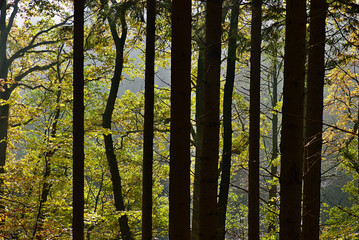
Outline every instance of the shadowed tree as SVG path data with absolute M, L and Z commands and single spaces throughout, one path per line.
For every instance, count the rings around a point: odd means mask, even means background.
M 73 64 L 73 109 L 73 227 L 73 239 L 84 239 L 84 70 L 83 72 L 84 64 L 84 0 L 79 0 L 74 2 L 74 41 Z
M 191 130 L 190 119 L 191 69 L 191 0 L 172 0 L 172 37 L 171 60 L 171 115 L 170 138 L 170 184 L 169 207 L 169 239 L 185 240 L 190 239 L 190 128 Z
M 280 224 L 280 239 L 285 240 L 289 239 L 296 240 L 300 240 L 302 183 L 303 143 L 303 111 L 305 68 L 305 47 L 306 25 L 306 0 L 290 0 L 286 2 L 286 26 L 285 43 L 284 78 L 282 120 L 281 149 L 280 199 L 280 214 L 279 218 Z
M 236 52 L 237 46 L 238 19 L 239 13 L 239 0 L 232 0 L 229 35 L 226 80 L 224 89 L 223 112 L 223 149 L 221 165 L 222 170 L 219 195 L 218 200 L 218 233 L 217 240 L 225 240 L 225 227 L 228 198 L 229 189 L 231 173 L 232 142 L 232 99 L 235 75 Z
M 110 132 L 104 134 L 104 138 L 106 157 L 109 165 L 113 190 L 114 200 L 116 211 L 125 211 L 125 209 L 122 191 L 122 180 L 119 171 L 116 154 L 115 154 L 113 141 L 111 131 L 111 123 L 119 86 L 121 80 L 124 61 L 124 49 L 127 36 L 126 7 L 120 4 L 112 4 L 110 7 L 107 0 L 102 0 L 101 2 L 103 7 L 108 10 L 106 18 L 108 22 L 116 50 L 114 72 L 111 81 L 111 85 L 109 95 L 106 104 L 105 110 L 103 114 L 102 125 L 103 128 Z M 118 219 L 122 238 L 126 240 L 132 240 L 133 238 L 128 223 L 128 217 L 126 214 L 122 214 Z M 121 37 L 118 35 L 116 22 L 119 20 L 121 27 Z M 110 11 L 115 11 L 117 14 L 110 14 Z
M 156 0 L 147 0 L 147 18 L 146 41 L 146 54 L 145 87 L 145 103 L 144 126 L 143 168 L 143 188 L 142 211 L 142 240 L 152 240 L 152 194 L 153 154 L 153 142 L 154 102 L 154 83 L 155 39 L 155 24 L 156 4 Z
M 221 47 L 221 32 L 222 0 L 206 0 L 206 7 L 205 44 L 204 64 L 203 99 L 203 117 L 201 122 L 202 126 L 202 143 L 200 167 L 199 204 L 199 240 L 217 239 L 217 196 L 218 166 L 219 144 L 219 125 L 220 127 L 219 114 L 220 83 Z
M 319 239 L 319 234 L 320 228 L 319 224 L 320 212 L 320 196 L 321 174 L 322 127 L 323 113 L 323 94 L 325 67 L 324 57 L 325 37 L 326 0 L 310 0 L 310 23 L 309 27 L 310 35 L 308 57 L 308 74 L 307 83 L 306 106 L 306 141 L 303 184 L 304 184 L 303 193 L 303 239 Z
M 260 87 L 261 70 L 260 68 L 261 54 L 261 30 L 262 0 L 252 0 L 252 15 L 251 38 L 251 48 L 250 71 L 250 108 L 249 112 L 250 116 L 249 143 L 249 166 L 248 207 L 248 223 L 249 227 L 248 232 L 248 236 L 250 240 L 259 240 L 259 166 L 260 156 L 259 152 L 260 148 Z

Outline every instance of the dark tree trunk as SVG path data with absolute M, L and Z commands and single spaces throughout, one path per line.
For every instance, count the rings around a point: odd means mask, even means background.
M 172 38 L 171 61 L 172 68 L 171 71 L 171 127 L 170 131 L 171 135 L 170 144 L 170 185 L 169 208 L 169 239 L 173 240 L 177 239 L 182 240 L 190 239 L 190 131 L 191 127 L 190 122 L 190 116 L 191 72 L 191 0 L 172 0 Z
M 84 64 L 84 47 L 83 43 L 84 35 L 84 0 L 74 1 L 74 41 L 73 64 L 73 143 L 73 221 L 72 225 L 73 229 L 73 239 L 84 239 L 84 74 L 83 70 Z
M 195 146 L 196 150 L 195 151 L 195 167 L 193 189 L 193 196 L 192 203 L 193 207 L 192 214 L 192 221 L 191 240 L 198 240 L 199 236 L 198 237 L 199 231 L 199 194 L 200 172 L 201 148 L 202 144 L 201 140 L 202 132 L 201 118 L 203 117 L 203 89 L 204 67 L 204 48 L 203 44 L 199 42 L 199 51 L 197 67 L 197 72 L 196 95 L 196 110 L 195 117 L 196 125 Z
M 261 73 L 260 75 L 261 55 L 261 30 L 262 0 L 252 0 L 252 15 L 251 38 L 250 82 L 250 111 L 249 109 L 250 119 L 249 144 L 249 177 L 248 206 L 249 211 L 248 214 L 248 223 L 249 227 L 248 232 L 248 236 L 250 240 L 259 240 L 259 165 L 260 157 L 259 159 L 260 139 L 260 81 Z
M 142 240 L 152 240 L 152 177 L 153 168 L 152 170 L 153 162 L 153 141 L 154 103 L 154 82 L 155 40 L 155 26 L 156 4 L 156 0 L 147 0 L 147 18 L 146 41 L 146 60 L 145 83 L 145 104 L 144 127 L 144 136 L 143 159 L 143 188 L 142 211 Z
M 306 25 L 306 0 L 288 0 L 286 7 L 286 28 L 285 49 L 284 72 L 283 109 L 281 143 L 281 164 L 280 187 L 280 214 L 279 218 L 280 222 L 280 239 L 285 240 L 289 239 L 296 240 L 300 239 L 302 183 L 303 143 L 303 109 L 305 66 L 305 47 Z
M 125 42 L 127 35 L 127 27 L 125 19 L 125 11 L 124 9 L 119 13 L 119 17 L 121 22 L 121 28 L 122 30 L 121 37 L 119 37 L 117 32 L 115 20 L 108 16 L 107 19 L 108 20 L 111 32 L 116 48 L 115 70 L 111 82 L 110 92 L 107 101 L 105 111 L 103 115 L 103 121 L 102 125 L 104 129 L 111 130 L 112 115 L 114 110 L 116 100 L 119 86 L 121 80 L 124 58 L 123 60 Z M 116 211 L 125 211 L 124 203 L 122 193 L 122 185 L 121 178 L 119 172 L 117 160 L 114 150 L 112 134 L 104 134 L 105 151 L 110 170 L 111 175 L 111 179 L 113 187 L 114 201 Z M 128 223 L 128 218 L 126 214 L 124 214 L 118 219 L 122 238 L 126 240 L 132 240 L 133 238 Z
M 325 67 L 324 59 L 326 4 L 326 0 L 310 0 L 310 24 L 309 29 L 310 33 L 308 65 L 307 93 L 306 96 L 306 142 L 304 170 L 303 209 L 303 239 L 319 239 L 320 197 L 321 169 L 322 131 L 323 101 L 323 94 Z
M 203 129 L 202 138 L 201 160 L 199 210 L 199 240 L 217 239 L 217 193 L 218 171 L 219 139 L 219 126 L 220 128 L 219 115 L 220 83 L 221 47 L 221 27 L 222 5 L 222 1 L 218 0 L 207 0 L 206 5 L 205 49 L 204 66 L 204 81 L 203 85 L 204 97 L 204 105 L 202 123 Z
M 229 34 L 227 67 L 226 80 L 224 89 L 223 118 L 223 149 L 221 167 L 222 170 L 218 202 L 218 227 L 217 240 L 225 240 L 225 227 L 228 198 L 231 170 L 232 144 L 232 99 L 235 75 L 236 52 L 237 48 L 238 17 L 239 13 L 239 0 L 232 0 L 231 14 Z
M 6 0 L 2 0 L 0 6 L 1 7 L 0 24 L 0 77 L 3 81 L 7 81 L 8 67 L 8 63 L 6 55 L 7 39 L 8 36 L 6 27 Z M 5 104 L 0 106 L 0 174 L 4 173 L 4 168 L 6 159 L 7 137 L 8 125 L 9 105 Z M 0 93 L 0 98 L 3 100 L 8 100 L 9 94 L 5 91 Z M 1 87 L 5 89 L 7 84 L 3 84 L 6 85 Z

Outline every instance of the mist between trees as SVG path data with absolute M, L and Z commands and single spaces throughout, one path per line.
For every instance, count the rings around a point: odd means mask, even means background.
M 285 0 L 208 0 L 204 1 L 176 0 L 102 0 L 86 1 L 0 0 L 0 239 L 163 239 L 180 240 L 269 239 L 294 240 L 357 239 L 359 210 L 359 91 L 358 60 L 359 32 L 359 2 L 352 0 Z

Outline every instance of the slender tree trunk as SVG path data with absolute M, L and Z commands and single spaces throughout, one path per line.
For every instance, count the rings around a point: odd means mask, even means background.
M 169 208 L 169 239 L 173 240 L 177 239 L 182 240 L 190 239 L 190 131 L 191 127 L 190 122 L 190 116 L 191 72 L 191 0 L 172 0 L 172 39 L 171 60 L 172 64 L 171 75 L 171 127 L 170 131 L 171 135 L 170 144 L 170 185 Z
M 281 164 L 280 187 L 280 214 L 279 218 L 280 222 L 280 239 L 285 240 L 289 239 L 296 240 L 300 239 L 301 213 L 302 181 L 303 145 L 303 114 L 305 66 L 305 47 L 306 25 L 306 0 L 290 0 L 286 2 L 286 28 L 285 49 L 284 72 L 283 109 L 281 143 Z
M 7 144 L 8 120 L 9 112 L 9 104 L 5 104 L 0 106 L 0 159 L 0 196 L 4 196 L 4 181 L 6 172 L 5 171 L 6 152 Z M 5 216 L 6 211 L 5 208 L 2 197 L 0 199 L 0 216 Z M 3 231 L 1 226 L 5 223 L 5 218 L 1 217 L 0 222 L 0 233 L 6 234 Z
M 217 192 L 218 170 L 219 140 L 219 128 L 220 124 L 219 119 L 220 80 L 221 50 L 221 26 L 222 4 L 222 0 L 207 0 L 206 5 L 205 49 L 204 68 L 204 82 L 203 86 L 204 94 L 204 115 L 202 121 L 203 131 L 202 138 L 200 184 L 199 211 L 199 240 L 217 239 Z
M 74 2 L 74 33 L 73 72 L 73 99 L 74 97 L 73 106 L 73 221 L 72 225 L 73 229 L 73 239 L 84 239 L 84 74 L 83 70 L 84 64 L 84 47 L 83 43 L 84 35 L 84 0 L 79 0 Z
M 217 223 L 218 233 L 217 240 L 225 240 L 225 227 L 228 198 L 231 170 L 232 144 L 232 99 L 235 75 L 235 68 L 237 44 L 238 21 L 239 9 L 239 0 L 232 0 L 231 14 L 229 34 L 228 51 L 227 68 L 226 81 L 224 89 L 223 118 L 223 149 L 221 167 L 222 170 L 218 203 L 218 218 Z
M 111 82 L 110 92 L 107 101 L 105 111 L 103 115 L 103 121 L 102 125 L 104 129 L 111 130 L 111 123 L 119 86 L 121 80 L 124 58 L 123 60 L 125 42 L 127 35 L 127 27 L 125 19 L 125 8 L 119 14 L 121 25 L 122 32 L 120 38 L 118 35 L 115 21 L 109 16 L 107 17 L 112 35 L 116 48 L 115 70 Z M 104 134 L 105 151 L 110 170 L 111 175 L 111 179 L 113 187 L 114 201 L 116 211 L 125 211 L 125 209 L 122 192 L 122 185 L 121 178 L 119 172 L 117 160 L 114 150 L 112 134 Z M 121 233 L 121 237 L 126 240 L 132 240 L 133 238 L 128 223 L 128 218 L 126 214 L 124 214 L 118 219 Z
M 144 136 L 143 159 L 143 188 L 142 211 L 142 240 L 152 240 L 152 176 L 153 171 L 152 167 L 153 163 L 153 140 L 154 132 L 153 134 L 154 111 L 154 82 L 155 40 L 155 24 L 156 4 L 156 0 L 147 0 L 147 18 L 146 41 L 146 61 L 145 84 L 145 104 L 144 127 Z
M 272 148 L 271 165 L 271 177 L 272 183 L 277 176 L 278 171 L 277 166 L 274 162 L 278 156 L 278 113 L 273 111 L 272 118 Z M 272 106 L 273 110 L 277 105 L 278 101 L 278 79 L 277 70 L 278 72 L 277 65 L 277 48 L 275 51 L 273 66 L 272 92 Z M 274 183 L 270 185 L 269 192 L 269 199 L 268 201 L 269 207 L 275 211 L 277 204 L 276 197 L 277 199 L 277 185 Z M 276 229 L 276 218 L 271 218 L 268 225 L 268 233 L 274 233 Z
M 193 196 L 192 203 L 193 201 L 192 219 L 192 223 L 191 240 L 198 240 L 199 236 L 198 237 L 199 231 L 199 195 L 200 173 L 201 148 L 202 144 L 201 139 L 202 133 L 202 129 L 201 120 L 203 116 L 203 89 L 204 67 L 204 47 L 202 43 L 198 43 L 199 47 L 199 51 L 197 67 L 197 73 L 196 96 L 196 111 L 195 115 L 196 123 L 195 148 L 196 146 L 195 157 L 195 165 L 193 189 Z
M 0 195 L 3 196 L 3 186 L 4 182 L 5 168 L 4 170 L 6 159 L 7 139 L 8 125 L 9 107 L 8 103 L 0 106 Z M 0 3 L 1 10 L 0 14 L 0 79 L 6 82 L 7 78 L 8 70 L 8 63 L 6 55 L 7 40 L 6 21 L 6 1 L 2 0 Z M 8 93 L 4 91 L 5 92 L 0 92 L 0 99 L 4 100 L 8 100 Z M 5 208 L 3 205 L 2 200 L 0 203 L 0 216 L 5 214 Z M 2 217 L 0 220 L 0 227 L 4 223 L 4 219 Z M 1 87 L 6 89 L 6 85 Z
M 248 217 L 248 223 L 249 227 L 248 234 L 249 240 L 259 240 L 259 166 L 260 156 L 259 152 L 260 148 L 260 80 L 261 48 L 261 14 L 262 0 L 252 0 L 252 15 L 251 38 L 250 88 L 250 120 L 249 143 L 249 180 L 248 203 L 249 201 L 248 210 L 249 208 Z
M 303 239 L 319 239 L 320 203 L 321 164 L 322 136 L 323 100 L 323 94 L 325 67 L 324 59 L 326 4 L 326 0 L 310 0 L 310 25 L 309 29 L 310 33 L 308 65 L 307 91 L 306 98 L 307 102 L 306 107 L 306 142 L 303 197 Z

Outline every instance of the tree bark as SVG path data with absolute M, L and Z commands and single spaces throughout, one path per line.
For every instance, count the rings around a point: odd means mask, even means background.
M 259 152 L 260 148 L 260 85 L 261 70 L 260 68 L 261 62 L 261 30 L 262 0 L 252 0 L 252 15 L 251 38 L 250 80 L 250 108 L 249 112 L 250 116 L 249 147 L 249 174 L 248 207 L 248 226 L 249 224 L 248 233 L 249 240 L 259 240 L 259 168 L 260 156 Z
M 73 143 L 73 221 L 72 225 L 73 229 L 73 239 L 84 239 L 84 70 L 83 72 L 84 64 L 84 47 L 83 43 L 84 35 L 84 0 L 74 1 L 74 41 L 73 64 Z
M 190 100 L 191 88 L 191 0 L 172 0 L 172 38 L 171 61 L 171 107 L 170 148 L 170 185 L 169 208 L 169 239 L 173 240 L 177 239 L 182 240 L 190 239 L 190 131 L 191 127 L 190 122 L 190 108 L 191 104 Z
M 305 47 L 306 25 L 306 0 L 288 0 L 286 7 L 286 25 L 285 48 L 284 73 L 283 106 L 281 145 L 281 164 L 280 187 L 280 195 L 281 199 L 280 206 L 280 239 L 285 240 L 289 239 L 294 240 L 299 240 L 301 231 L 301 208 L 302 186 L 303 140 L 303 105 L 305 70 Z
M 219 119 L 220 80 L 221 50 L 221 26 L 222 4 L 222 0 L 207 0 L 206 5 L 205 49 L 204 68 L 204 82 L 203 86 L 204 94 L 204 115 L 202 120 L 203 132 L 202 137 L 200 184 L 199 211 L 199 240 L 217 239 L 217 192 L 218 170 L 219 140 L 219 128 L 220 124 Z
M 116 50 L 115 69 L 114 74 L 111 80 L 111 86 L 109 95 L 107 101 L 105 110 L 103 116 L 103 121 L 102 125 L 104 129 L 111 130 L 112 115 L 114 110 L 116 100 L 119 86 L 121 80 L 124 58 L 124 50 L 125 42 L 127 35 L 127 27 L 125 19 L 125 8 L 119 13 L 119 17 L 121 22 L 121 28 L 122 30 L 121 37 L 119 37 L 117 32 L 115 20 L 110 16 L 107 17 L 113 39 L 115 44 Z M 122 185 L 121 178 L 119 172 L 117 160 L 114 150 L 112 134 L 104 134 L 104 140 L 107 160 L 109 165 L 111 175 L 111 179 L 113 187 L 114 199 L 116 211 L 122 212 L 126 210 L 125 209 L 122 193 Z M 133 238 L 128 223 L 128 218 L 126 214 L 122 214 L 118 219 L 122 238 L 126 240 L 132 240 Z
M 192 206 L 193 204 L 192 217 L 192 221 L 191 240 L 198 240 L 199 236 L 199 193 L 200 175 L 200 171 L 201 149 L 202 143 L 201 139 L 202 133 L 202 129 L 201 120 L 203 116 L 203 89 L 204 67 L 204 45 L 200 42 L 198 43 L 199 49 L 199 53 L 198 57 L 197 70 L 196 96 L 196 110 L 195 117 L 196 125 L 195 146 L 196 150 L 195 151 L 195 169 L 194 174 L 193 193 Z
M 319 239 L 320 203 L 321 164 L 322 136 L 323 104 L 323 94 L 325 67 L 324 59 L 325 49 L 325 30 L 326 4 L 326 0 L 310 0 L 310 23 L 309 27 L 310 35 L 308 56 L 308 72 L 306 102 L 306 142 L 304 170 L 303 207 L 303 239 Z
M 143 170 L 143 187 L 142 210 L 142 240 L 152 240 L 152 190 L 153 182 L 152 178 L 153 170 L 153 140 L 154 132 L 153 134 L 154 111 L 154 79 L 155 75 L 154 71 L 155 57 L 155 26 L 156 4 L 156 0 L 147 0 L 147 18 L 146 41 L 146 59 L 145 82 L 145 106 L 144 125 Z
M 229 32 L 228 53 L 227 66 L 226 81 L 224 89 L 223 112 L 223 149 L 221 167 L 222 171 L 221 176 L 220 188 L 218 200 L 218 218 L 217 223 L 218 233 L 217 240 L 225 240 L 225 227 L 228 198 L 229 188 L 231 173 L 232 142 L 232 99 L 235 75 L 236 52 L 237 48 L 238 17 L 239 15 L 239 0 L 232 0 L 230 26 Z

